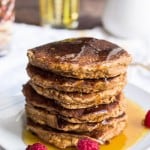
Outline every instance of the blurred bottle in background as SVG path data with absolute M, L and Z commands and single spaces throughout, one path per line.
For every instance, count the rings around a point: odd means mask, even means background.
M 73 29 L 78 27 L 79 8 L 79 0 L 39 0 L 40 7 L 41 23 L 43 25 L 51 25 L 52 27 L 59 28 L 66 28 Z
M 6 54 L 9 50 L 9 46 L 11 38 L 11 33 L 12 23 L 14 20 L 14 10 L 15 0 L 0 0 L 0 56 L 2 56 Z

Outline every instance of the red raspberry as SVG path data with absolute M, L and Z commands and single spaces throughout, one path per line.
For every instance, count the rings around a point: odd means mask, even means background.
M 88 138 L 82 138 L 84 139 L 80 139 L 78 142 L 77 146 L 77 150 L 99 150 L 99 144 L 95 141 L 92 140 Z
M 150 109 L 146 114 L 144 122 L 144 125 L 148 128 L 150 128 Z
M 27 145 L 29 146 L 25 149 L 28 150 L 48 150 L 46 146 L 40 143 L 36 143 L 32 145 Z

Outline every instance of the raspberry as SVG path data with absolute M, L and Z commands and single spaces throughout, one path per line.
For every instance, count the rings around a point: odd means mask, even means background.
M 150 109 L 146 114 L 144 122 L 144 125 L 148 128 L 150 128 Z
M 92 140 L 88 138 L 82 138 L 84 139 L 80 139 L 78 142 L 77 146 L 77 150 L 99 150 L 99 144 L 95 141 Z
M 36 143 L 32 145 L 27 145 L 29 146 L 25 149 L 28 150 L 48 150 L 46 146 L 40 143 Z

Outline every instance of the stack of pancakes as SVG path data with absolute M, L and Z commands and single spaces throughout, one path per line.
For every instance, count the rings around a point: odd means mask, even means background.
M 23 88 L 23 92 L 26 98 L 27 129 L 34 133 L 43 140 L 60 148 L 64 148 L 76 145 L 79 139 L 86 137 L 91 138 L 102 144 L 114 137 L 122 132 L 126 125 L 126 102 L 122 91 L 126 83 L 126 70 L 131 60 L 131 56 L 126 51 L 114 44 L 106 41 L 92 38 L 76 38 L 72 39 L 69 39 L 52 43 L 31 49 L 27 53 L 29 61 L 27 68 L 27 72 L 30 78 L 30 79 Z

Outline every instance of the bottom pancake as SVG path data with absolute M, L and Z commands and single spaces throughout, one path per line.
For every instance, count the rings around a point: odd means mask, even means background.
M 34 133 L 35 134 L 42 140 L 59 148 L 64 148 L 62 149 L 69 147 L 76 146 L 79 140 L 86 137 L 91 138 L 94 140 L 95 140 L 101 144 L 103 144 L 119 134 L 123 131 L 126 126 L 126 116 L 123 117 L 120 118 L 119 117 L 113 125 L 106 125 L 99 129 L 98 128 L 94 130 L 91 132 L 76 133 L 74 132 L 66 132 L 58 130 L 55 129 L 48 126 L 38 124 L 34 122 L 30 119 L 27 120 L 27 129 Z

